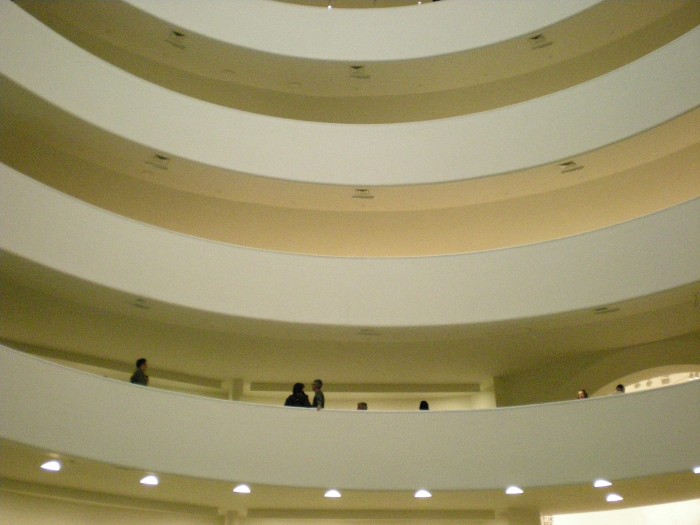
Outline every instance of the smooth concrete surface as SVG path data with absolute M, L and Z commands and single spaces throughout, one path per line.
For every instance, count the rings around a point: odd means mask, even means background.
M 0 349 L 0 438 L 51 451 L 145 471 L 178 474 L 208 479 L 277 485 L 303 487 L 376 490 L 415 490 L 424 486 L 434 490 L 503 489 L 508 486 L 539 487 L 589 483 L 598 478 L 616 480 L 687 471 L 697 464 L 700 453 L 700 419 L 695 408 L 700 405 L 700 381 L 640 393 L 550 404 L 485 410 L 442 412 L 417 412 L 335 411 L 263 406 L 179 394 L 112 380 L 70 369 L 4 347 Z M 316 435 L 325 437 L 315 442 L 313 455 L 306 448 L 306 438 Z
M 459 52 L 497 43 L 524 35 L 573 16 L 597 4 L 601 0 L 529 0 L 525 3 L 517 0 L 492 0 L 488 2 L 444 2 L 440 4 L 389 9 L 318 9 L 266 0 L 253 2 L 216 0 L 198 1 L 178 0 L 165 3 L 142 0 L 126 0 L 129 4 L 157 18 L 170 22 L 174 28 L 190 31 L 231 44 L 276 54 L 320 60 L 403 60 Z M 435 38 L 435 27 L 440 27 L 440 38 Z
M 0 163 L 0 249 L 53 269 L 97 284 L 147 298 L 205 311 L 257 319 L 348 326 L 429 326 L 509 320 L 585 309 L 641 297 L 700 281 L 700 198 L 627 223 L 566 239 L 501 250 L 437 257 L 373 259 L 309 256 L 268 252 L 222 244 L 177 234 L 111 214 L 42 185 Z
M 374 125 L 317 123 L 254 114 L 201 101 L 168 90 L 131 75 L 95 57 L 56 34 L 9 1 L 0 3 L 5 29 L 0 35 L 0 72 L 14 82 L 61 109 L 110 132 L 153 149 L 154 154 L 176 155 L 190 160 L 246 174 L 302 182 L 364 186 L 438 183 L 489 176 L 570 160 L 575 156 L 634 136 L 698 107 L 700 89 L 700 27 L 654 52 L 626 66 L 574 87 L 518 104 L 464 116 L 420 122 Z

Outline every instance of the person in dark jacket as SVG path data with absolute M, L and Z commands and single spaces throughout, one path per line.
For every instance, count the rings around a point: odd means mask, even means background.
M 312 403 L 312 406 L 319 410 L 325 408 L 325 397 L 322 391 L 323 383 L 321 379 L 317 379 L 313 381 L 313 387 L 314 395 Z
M 132 384 L 137 384 L 147 386 L 149 381 L 149 377 L 147 374 L 148 366 L 146 358 L 139 358 L 136 362 L 136 369 L 132 375 L 130 380 Z
M 292 394 L 287 398 L 285 402 L 285 406 L 298 407 L 303 407 L 310 408 L 311 404 L 307 395 L 304 391 L 304 384 L 300 383 L 296 383 L 293 387 Z

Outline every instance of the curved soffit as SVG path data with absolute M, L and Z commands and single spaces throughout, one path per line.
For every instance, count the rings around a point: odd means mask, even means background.
M 0 160 L 17 170 L 63 192 L 113 212 L 177 232 L 236 245 L 283 252 L 341 256 L 379 257 L 432 255 L 490 250 L 563 238 L 631 220 L 700 196 L 700 182 L 695 174 L 700 168 L 700 113 L 699 109 L 630 139 L 572 159 L 577 168 L 570 172 L 556 164 L 511 174 L 445 184 L 373 188 L 295 183 L 234 173 L 178 158 L 159 159 L 152 150 L 102 131 L 59 110 L 7 81 L 0 85 L 5 95 L 0 103 L 6 131 L 0 138 Z
M 634 221 L 572 238 L 509 249 L 455 256 L 376 259 L 313 257 L 245 249 L 175 234 L 109 214 L 60 194 L 3 167 L 3 219 L 9 226 L 2 240 L 5 250 L 53 269 L 122 291 L 196 309 L 224 314 L 296 323 L 367 326 L 404 326 L 479 323 L 548 315 L 632 299 L 691 284 L 698 280 L 699 199 Z
M 196 6 L 187 1 L 178 0 L 163 4 L 139 0 L 125 0 L 142 12 L 181 28 L 188 28 L 196 33 L 227 43 L 272 54 L 319 60 L 411 60 L 416 58 L 443 55 L 486 46 L 526 34 L 534 29 L 554 24 L 598 4 L 601 0 L 574 0 L 564 3 L 548 0 L 533 0 L 525 4 L 514 2 L 493 2 L 488 4 L 469 2 L 449 2 L 434 6 L 415 6 L 391 10 L 319 10 L 267 1 L 249 2 L 211 2 Z M 440 39 L 435 38 L 436 31 L 440 31 Z
M 172 26 L 120 2 L 86 2 L 77 10 L 74 2 L 49 2 L 19 1 L 20 5 L 39 20 L 80 47 L 128 72 L 173 91 L 224 106 L 251 112 L 292 119 L 344 123 L 386 123 L 436 119 L 488 110 L 545 95 L 594 78 L 632 61 L 671 41 L 700 23 L 700 6 L 695 2 L 653 2 L 639 8 L 618 2 L 603 2 L 583 13 L 518 39 L 473 50 L 430 58 L 396 61 L 335 61 L 309 60 L 269 54 L 226 44 L 179 28 L 175 37 Z
M 600 147 L 646 130 L 696 107 L 700 74 L 695 66 L 700 30 L 691 32 L 647 57 L 593 81 L 525 103 L 457 118 L 418 123 L 385 125 L 344 125 L 291 121 L 226 109 L 175 94 L 114 69 L 27 20 L 1 4 L 13 18 L 16 34 L 7 35 L 2 56 L 3 70 L 8 77 L 82 119 L 165 153 L 175 152 L 194 161 L 278 179 L 354 185 L 365 184 L 376 186 L 440 182 L 482 177 L 545 164 Z M 26 68 L 28 61 L 37 62 L 35 69 Z

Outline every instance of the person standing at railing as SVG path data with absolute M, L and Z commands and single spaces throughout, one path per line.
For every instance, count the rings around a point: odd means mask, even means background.
M 130 380 L 132 384 L 137 384 L 145 386 L 148 386 L 149 381 L 149 377 L 147 374 L 148 366 L 146 358 L 139 358 L 136 362 L 136 369 L 132 375 Z
M 325 397 L 322 391 L 323 383 L 321 379 L 315 379 L 312 386 L 314 393 L 312 404 L 313 407 L 317 408 L 317 410 L 323 409 L 325 406 Z
M 300 383 L 296 383 L 293 387 L 292 394 L 288 396 L 285 402 L 285 406 L 298 407 L 310 408 L 311 404 L 307 395 L 304 391 L 304 384 Z

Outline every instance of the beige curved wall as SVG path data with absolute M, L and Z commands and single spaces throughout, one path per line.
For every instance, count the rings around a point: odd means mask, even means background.
M 126 0 L 130 4 L 160 19 L 171 22 L 175 28 L 187 29 L 225 42 L 274 54 L 325 60 L 402 60 L 458 52 L 499 42 L 520 36 L 572 16 L 600 2 L 600 0 L 570 0 L 566 2 L 553 2 L 549 0 L 531 0 L 526 3 L 508 0 L 491 1 L 487 4 L 478 2 L 445 2 L 438 5 L 410 6 L 404 8 L 372 10 L 313 9 L 271 1 L 241 2 L 214 1 L 193 3 L 186 0 L 171 1 L 166 4 L 145 0 Z M 440 27 L 440 38 L 435 38 L 435 27 Z
M 39 448 L 126 467 L 219 480 L 278 485 L 288 485 L 293 476 L 294 486 L 378 490 L 413 490 L 426 487 L 434 490 L 501 489 L 514 483 L 527 488 L 591 482 L 598 477 L 622 479 L 686 471 L 696 464 L 699 451 L 696 436 L 700 434 L 700 419 L 683 417 L 675 408 L 697 406 L 700 402 L 700 382 L 628 395 L 514 408 L 445 412 L 395 412 L 321 411 L 253 405 L 191 396 L 131 385 L 79 372 L 2 347 L 0 351 L 0 437 Z M 315 442 L 313 455 L 303 449 L 306 438 L 315 435 L 325 437 Z M 555 468 L 549 459 L 557 458 Z
M 232 246 L 172 233 L 106 212 L 42 185 L 0 164 L 1 249 L 67 274 L 139 296 L 206 311 L 270 320 L 352 326 L 423 326 L 482 322 L 529 317 L 594 307 L 663 291 L 700 281 L 700 199 L 620 225 L 566 239 L 501 250 L 441 257 L 375 259 L 319 257 L 277 253 Z
M 51 103 L 99 127 L 153 149 L 155 153 L 174 154 L 196 162 L 264 177 L 327 184 L 375 186 L 443 182 L 500 174 L 554 162 L 628 138 L 698 107 L 700 84 L 700 28 L 693 31 L 640 60 L 589 82 L 534 100 L 481 113 L 433 121 L 376 125 L 349 125 L 288 120 L 226 108 L 186 97 L 132 76 L 88 54 L 51 31 L 9 2 L 0 4 L 0 13 L 9 29 L 0 34 L 0 71 L 13 81 Z

